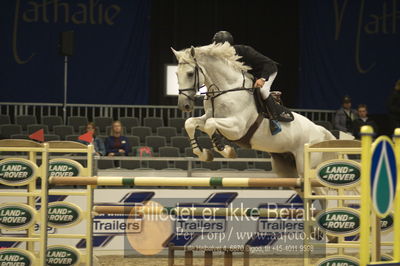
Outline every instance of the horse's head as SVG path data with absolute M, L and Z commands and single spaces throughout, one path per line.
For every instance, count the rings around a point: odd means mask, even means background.
M 177 72 L 179 89 L 178 107 L 183 111 L 189 112 L 193 110 L 195 97 L 196 93 L 204 83 L 207 87 L 207 92 L 212 94 L 216 91 L 221 91 L 244 86 L 244 73 L 251 68 L 238 61 L 241 58 L 236 53 L 235 49 L 228 42 L 221 44 L 214 43 L 206 46 L 191 48 L 180 51 L 176 51 L 172 49 L 179 63 Z
M 195 98 L 196 94 L 200 87 L 204 84 L 205 80 L 204 72 L 197 63 L 195 56 L 195 47 L 190 47 L 192 48 L 181 51 L 176 51 L 172 48 L 171 48 L 175 55 L 178 61 L 178 66 L 177 73 L 179 89 L 178 104 L 179 109 L 185 112 L 189 112 L 193 110 L 195 102 Z

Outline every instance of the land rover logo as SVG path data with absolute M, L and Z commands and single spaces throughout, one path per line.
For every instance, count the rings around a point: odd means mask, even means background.
M 331 257 L 325 258 L 317 262 L 316 266 L 331 266 L 335 265 L 346 266 L 359 266 L 359 263 L 357 259 L 347 256 L 333 256 Z
M 36 177 L 37 167 L 34 163 L 28 160 L 20 158 L 21 159 L 9 158 L 0 161 L 0 183 L 2 184 L 16 186 L 20 186 L 28 184 L 32 179 Z
M 381 257 L 381 261 L 393 261 L 393 257 L 389 256 L 391 255 L 386 254 L 382 254 Z
M 316 170 L 319 181 L 325 185 L 335 188 L 340 187 L 348 187 L 353 186 L 359 183 L 361 177 L 360 166 L 357 162 L 346 160 L 331 160 L 320 165 Z
M 28 228 L 34 224 L 36 215 L 36 211 L 31 207 L 27 205 L 19 203 L 9 203 L 0 205 L 0 228 L 12 230 L 22 230 Z
M 80 254 L 78 250 L 69 246 L 56 245 L 48 247 L 47 251 L 47 255 L 46 259 L 47 265 L 51 266 L 55 266 L 64 265 L 62 266 L 71 265 L 75 265 L 79 264 L 80 256 Z
M 9 249 L 4 249 L 0 250 L 0 265 L 15 266 L 22 266 L 20 265 L 26 266 L 35 265 L 35 261 L 34 263 L 35 258 L 33 254 L 27 251 L 20 249 L 11 248 Z
M 48 211 L 48 225 L 54 227 L 66 227 L 71 226 L 77 223 L 79 223 L 82 217 L 81 213 L 82 213 L 81 209 L 77 206 L 71 203 L 65 202 L 53 202 L 49 204 Z
M 358 212 L 352 209 L 348 208 L 334 208 L 326 211 L 322 212 L 316 217 L 317 225 L 324 230 L 328 234 L 344 236 L 342 235 L 349 235 L 355 233 L 359 230 L 360 224 L 360 220 Z
M 79 176 L 81 172 L 82 168 L 82 165 L 75 161 L 68 159 L 54 159 L 49 161 L 49 176 Z
M 392 214 L 388 214 L 386 217 L 382 218 L 380 224 L 381 222 L 381 231 L 386 231 L 392 228 L 394 223 L 393 216 Z

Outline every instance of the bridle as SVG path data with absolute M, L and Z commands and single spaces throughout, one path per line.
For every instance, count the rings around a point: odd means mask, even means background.
M 196 92 L 195 93 L 199 91 L 200 87 L 201 87 L 200 80 L 199 72 L 201 72 L 205 78 L 205 75 L 202 68 L 200 67 L 195 58 L 194 76 L 194 80 L 193 87 L 186 88 L 182 89 L 179 89 L 179 94 L 181 94 L 185 96 L 190 100 L 194 102 L 195 102 L 195 98 L 194 97 L 187 94 L 186 92 L 192 91 Z M 190 63 L 184 62 L 178 63 L 180 64 L 188 64 Z
M 214 104 L 214 99 L 221 95 L 222 95 L 229 92 L 242 91 L 247 91 L 253 94 L 254 88 L 245 88 L 245 81 L 246 81 L 244 72 L 242 72 L 243 78 L 243 80 L 242 87 L 226 90 L 220 90 L 218 86 L 215 84 L 211 84 L 206 92 L 200 94 L 206 95 L 207 98 L 205 100 L 211 99 L 212 105 L 213 108 Z M 198 92 L 201 87 L 200 82 L 199 72 L 203 73 L 204 78 L 206 76 L 203 70 L 198 64 L 196 59 L 194 58 L 195 65 L 194 70 L 194 80 L 193 87 L 186 88 L 182 89 L 179 89 L 179 94 L 181 94 L 188 98 L 190 100 L 194 102 L 195 102 L 195 98 L 194 97 L 187 94 L 186 92 L 191 91 Z M 217 88 L 216 89 L 216 90 L 211 91 L 209 90 L 213 87 Z M 182 62 L 178 64 L 190 64 L 187 62 Z

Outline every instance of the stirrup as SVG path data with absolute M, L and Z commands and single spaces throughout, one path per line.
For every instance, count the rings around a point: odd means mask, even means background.
M 282 131 L 282 129 L 279 122 L 275 120 L 270 120 L 270 130 L 272 135 L 275 135 Z

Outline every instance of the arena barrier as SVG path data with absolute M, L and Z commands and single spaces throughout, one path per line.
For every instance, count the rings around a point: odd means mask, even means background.
M 328 235 L 337 239 L 324 244 L 327 249 L 335 249 L 337 254 L 320 260 L 315 264 L 311 259 L 310 252 L 304 252 L 304 265 L 367 265 L 370 261 L 374 261 L 373 265 L 395 265 L 399 263 L 400 229 L 400 220 L 397 216 L 400 208 L 399 197 L 396 197 L 393 219 L 395 240 L 391 242 L 382 242 L 382 246 L 393 247 L 393 260 L 387 264 L 380 263 L 379 231 L 381 223 L 375 223 L 377 214 L 371 214 L 372 207 L 370 196 L 377 192 L 376 188 L 372 189 L 370 179 L 372 166 L 376 165 L 375 152 L 379 144 L 384 140 L 385 150 L 392 146 L 390 139 L 381 137 L 372 144 L 372 128 L 363 128 L 362 150 L 360 141 L 329 141 L 305 146 L 305 177 L 304 182 L 299 179 L 288 178 L 283 184 L 280 179 L 274 182 L 274 179 L 230 178 L 165 178 L 153 177 L 119 178 L 111 177 L 107 179 L 91 176 L 91 158 L 93 147 L 89 146 L 86 151 L 88 155 L 88 178 L 83 174 L 72 177 L 54 176 L 50 177 L 49 182 L 54 185 L 87 185 L 88 190 L 84 194 L 87 198 L 86 222 L 88 223 L 86 235 L 72 236 L 86 238 L 87 244 L 86 264 L 91 266 L 92 251 L 91 236 L 92 216 L 93 212 L 106 213 L 113 211 L 125 214 L 127 211 L 136 213 L 137 209 L 122 207 L 112 209 L 108 206 L 93 206 L 93 186 L 100 185 L 156 187 L 160 186 L 203 187 L 283 187 L 303 187 L 304 193 L 304 207 L 305 213 L 304 226 L 305 234 L 311 235 L 311 226 L 321 227 Z M 333 222 L 347 222 L 349 217 L 359 222 L 351 223 L 349 230 L 342 232 L 335 231 L 335 227 L 325 227 L 317 222 L 328 214 L 341 214 L 330 216 L 340 220 Z M 317 166 L 311 164 L 311 158 L 317 153 L 333 153 L 337 159 L 324 162 Z M 385 194 L 389 194 L 392 202 L 396 192 L 400 192 L 397 179 L 393 178 L 388 181 L 391 185 Z M 313 203 L 320 200 L 326 200 L 328 209 L 324 211 L 308 212 Z M 356 155 L 362 154 L 363 163 L 361 168 L 358 162 L 347 159 L 347 155 Z M 156 213 L 160 212 L 179 213 L 179 208 L 162 208 L 155 210 Z M 54 144 L 54 151 L 58 149 L 62 152 L 78 152 L 77 149 L 63 148 Z M 317 189 L 328 189 L 330 194 L 312 194 L 313 186 Z M 231 260 L 233 250 L 224 250 L 226 256 L 227 266 Z M 355 259 L 354 255 L 346 254 L 346 250 L 355 250 L 360 254 L 360 259 Z M 193 258 L 190 248 L 185 246 L 187 262 Z M 396 146 L 391 158 L 396 154 L 400 154 L 400 142 L 396 140 Z M 212 260 L 212 250 L 205 250 L 205 260 Z M 360 241 L 347 239 L 357 234 L 360 231 Z M 9 147 L 5 150 L 21 151 L 21 147 Z M 182 248 L 172 247 L 169 249 L 170 255 L 175 251 Z M 362 196 L 357 194 L 357 189 L 361 182 Z M 400 136 L 400 129 L 396 129 L 395 134 L 397 140 Z M 329 208 L 331 202 L 337 203 L 334 208 Z M 245 209 L 241 214 L 248 215 L 250 211 Z M 41 235 L 42 241 L 46 242 L 46 235 Z M 306 237 L 305 245 L 312 244 Z M 142 207 L 139 212 L 146 212 L 146 208 Z M 399 157 L 395 163 L 399 169 Z M 42 247 L 41 257 L 42 261 L 44 252 Z M 42 221 L 46 220 L 48 216 L 44 215 Z M 37 147 L 43 149 L 47 144 Z M 69 193 L 77 195 L 75 190 Z M 50 191 L 50 195 L 57 192 Z M 387 160 L 387 151 L 384 156 Z M 253 211 L 257 214 L 257 210 L 251 209 Z M 270 212 L 263 215 L 269 216 Z M 316 188 L 323 186 L 327 188 Z M 65 195 L 64 191 L 59 193 Z M 5 145 L 0 145 L 3 149 Z M 371 231 L 373 237 L 371 241 Z M 172 256 L 169 261 L 173 261 Z
M 245 187 L 249 188 L 264 187 L 291 187 L 302 188 L 302 180 L 299 178 L 235 178 L 213 177 L 190 177 L 192 178 L 184 177 L 124 177 L 102 176 L 100 177 L 76 177 L 72 178 L 66 177 L 50 177 L 49 182 L 52 185 L 86 185 L 109 186 L 123 186 L 146 187 L 162 186 L 171 187 Z M 317 182 L 312 182 L 312 186 L 322 186 Z
M 92 246 L 92 218 L 93 190 L 89 185 L 85 191 L 63 190 L 48 190 L 48 175 L 92 176 L 93 146 L 88 146 L 75 142 L 53 141 L 42 144 L 28 140 L 13 140 L 0 140 L 0 151 L 28 153 L 28 159 L 15 157 L 0 161 L 0 184 L 14 186 L 27 186 L 28 192 L 13 191 L 7 192 L 1 192 L 0 196 L 19 197 L 27 197 L 28 204 L 18 203 L 2 203 L 2 208 L 9 211 L 0 210 L 2 222 L 5 218 L 4 213 L 10 213 L 20 217 L 14 217 L 16 221 L 26 219 L 25 225 L 14 226 L 10 228 L 1 223 L 0 228 L 10 230 L 22 230 L 27 228 L 26 236 L 20 234 L 8 237 L 1 234 L 0 239 L 2 243 L 9 241 L 9 243 L 27 242 L 25 249 L 17 248 L 5 248 L 0 251 L 2 265 L 17 265 L 16 263 L 25 263 L 20 265 L 76 265 L 82 262 L 92 266 L 93 251 Z M 49 245 L 48 238 L 57 239 L 79 239 L 86 242 L 86 251 L 83 255 L 75 247 L 67 245 Z M 86 210 L 82 212 L 79 206 L 68 202 L 60 201 L 49 202 L 49 196 L 70 196 L 84 196 L 87 200 Z M 57 231 L 80 223 L 82 219 L 86 219 L 86 234 L 78 234 L 48 233 L 47 228 L 57 228 Z M 63 153 L 83 153 L 87 155 L 87 168 L 83 167 L 80 163 L 69 159 L 61 158 L 49 159 L 49 153 L 53 155 Z M 40 221 L 40 234 L 34 233 L 35 221 Z M 39 175 L 41 179 L 40 193 L 36 188 L 36 179 Z M 37 167 L 38 161 L 37 155 L 41 155 L 41 166 Z M 35 240 L 40 244 L 39 251 L 33 244 Z M 36 212 L 40 212 L 40 217 L 36 218 Z M 6 180 L 5 175 L 13 177 Z M 21 210 L 26 213 L 23 217 Z M 10 211 L 13 207 L 17 209 Z M 40 201 L 36 198 L 40 196 Z
M 222 217 L 225 216 L 248 216 L 252 217 L 281 218 L 291 218 L 293 217 L 300 218 L 304 216 L 304 209 L 274 209 L 252 208 L 229 208 L 201 207 L 170 207 L 148 206 L 126 206 L 122 205 L 120 206 L 99 205 L 92 207 L 95 214 L 124 214 L 141 216 L 146 215 L 166 215 L 189 216 L 200 216 L 205 215 Z
M 48 176 L 48 153 L 49 145 L 26 140 L 0 140 L 0 152 L 22 153 L 27 155 L 27 159 L 23 158 L 9 158 L 0 161 L 0 184 L 7 186 L 21 188 L 15 191 L 0 192 L 0 197 L 7 197 L 0 206 L 0 228 L 2 232 L 0 240 L 4 244 L 18 241 L 25 244 L 25 249 L 21 248 L 13 248 L 13 245 L 3 247 L 0 251 L 0 256 L 3 258 L 1 264 L 8 262 L 6 258 L 10 258 L 10 264 L 14 261 L 30 263 L 28 265 L 46 265 L 47 235 L 47 201 L 48 199 L 47 178 L 42 178 Z M 9 202 L 9 197 L 24 197 L 26 202 Z M 40 197 L 42 208 L 37 212 L 35 198 Z M 40 223 L 40 233 L 36 235 L 34 229 L 36 221 Z M 16 237 L 12 234 L 22 230 L 27 230 L 24 235 Z M 40 191 L 36 186 L 36 178 L 41 177 L 41 182 Z M 37 155 L 41 155 L 42 162 L 40 167 L 37 160 Z M 8 232 L 8 234 L 4 234 L 3 230 Z
M 380 137 L 372 144 L 373 133 L 371 127 L 363 127 L 362 143 L 358 141 L 348 141 L 339 147 L 339 141 L 324 142 L 311 145 L 305 145 L 305 169 L 304 192 L 304 205 L 305 211 L 304 229 L 306 237 L 304 242 L 305 247 L 310 245 L 314 247 L 322 246 L 330 252 L 327 257 L 319 260 L 316 264 L 312 264 L 312 251 L 305 252 L 304 265 L 360 265 L 364 266 L 373 261 L 375 265 L 396 265 L 394 264 L 383 264 L 377 263 L 384 258 L 393 262 L 400 262 L 396 251 L 399 247 L 399 227 L 400 217 L 396 217 L 400 211 L 397 206 L 393 214 L 382 216 L 382 220 L 377 220 L 375 215 L 371 213 L 370 179 L 371 173 L 371 153 L 382 139 L 390 141 L 388 137 Z M 395 239 L 391 241 L 386 241 L 379 243 L 381 235 L 379 230 L 391 231 L 382 226 L 392 219 Z M 321 153 L 333 153 L 337 155 L 338 159 L 326 161 L 316 166 L 311 164 L 311 157 Z M 311 239 L 312 228 L 320 228 L 327 236 L 327 243 L 313 243 Z M 322 200 L 327 208 L 323 212 L 315 214 L 307 211 L 311 208 L 313 202 Z M 316 180 L 326 186 L 323 193 L 313 194 L 311 184 Z M 389 254 L 380 254 L 381 246 L 385 247 L 385 251 L 389 251 L 391 246 L 394 253 L 393 259 Z M 348 156 L 361 155 L 363 165 L 353 160 L 349 160 Z M 400 154 L 400 144 L 397 140 L 396 154 Z M 400 138 L 400 129 L 396 129 L 395 138 Z M 371 242 L 370 233 L 374 236 Z M 359 259 L 354 257 L 359 253 Z M 359 189 L 361 185 L 361 194 Z
M 305 200 L 306 204 L 319 199 L 339 200 L 343 203 L 346 200 L 353 200 L 360 199 L 360 195 L 345 195 L 344 190 L 340 189 L 341 193 L 337 195 L 313 195 L 311 192 L 313 187 L 317 187 L 326 186 L 326 183 L 320 181 L 314 178 L 306 178 L 303 185 L 303 180 L 295 178 L 268 179 L 262 178 L 220 178 L 216 177 L 208 178 L 188 178 L 158 177 L 78 177 L 71 178 L 66 177 L 51 177 L 49 182 L 53 185 L 82 185 L 103 186 L 107 185 L 112 186 L 149 187 L 157 187 L 161 186 L 168 187 L 287 187 L 304 188 Z M 358 141 L 352 141 L 334 140 L 306 146 L 306 155 L 311 156 L 311 152 L 327 152 L 334 153 L 335 158 L 337 158 L 335 162 L 346 163 L 360 171 L 359 163 L 345 159 L 348 154 L 361 154 L 361 143 Z M 150 208 L 133 206 L 94 206 L 94 213 L 112 214 L 111 213 L 140 215 L 149 214 L 162 214 L 177 215 L 182 214 L 181 209 L 172 207 Z M 276 217 L 273 212 L 266 210 L 259 210 L 249 209 L 234 214 L 237 215 L 249 215 L 253 213 L 262 217 Z M 306 176 L 315 175 L 316 170 L 311 168 L 311 157 L 306 156 L 305 161 Z M 360 245 L 357 242 L 343 243 L 345 237 L 339 237 L 339 244 L 343 245 L 339 248 L 342 250 L 346 247 L 356 247 Z M 220 209 L 218 215 L 225 216 L 230 216 L 229 210 L 224 209 Z M 299 210 L 292 210 L 290 215 L 285 216 L 289 218 L 299 213 Z M 197 208 L 193 216 L 199 213 L 204 214 L 204 209 Z M 308 212 L 307 215 L 317 216 L 320 211 Z M 212 255 L 212 250 L 206 250 L 205 257 Z M 312 265 L 311 260 L 305 259 L 306 265 Z M 190 258 L 193 254 L 189 252 L 184 254 Z M 327 247 L 332 247 L 333 244 L 326 244 Z M 180 250 L 177 246 L 173 250 Z M 306 230 L 309 235 L 311 232 Z M 172 251 L 170 248 L 170 255 Z

